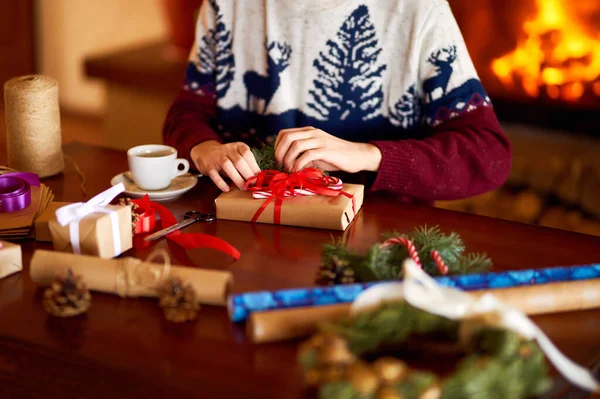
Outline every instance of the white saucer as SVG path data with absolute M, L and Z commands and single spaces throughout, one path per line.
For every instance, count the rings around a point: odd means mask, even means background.
M 111 180 L 111 185 L 113 186 L 119 183 L 123 183 L 126 189 L 125 194 L 132 198 L 141 198 L 147 193 L 152 201 L 164 201 L 176 198 L 177 197 L 192 189 L 198 183 L 197 175 L 193 175 L 189 173 L 178 177 L 172 180 L 170 186 L 162 190 L 152 191 L 148 190 L 144 190 L 138 187 L 133 180 L 129 171 L 114 176 Z

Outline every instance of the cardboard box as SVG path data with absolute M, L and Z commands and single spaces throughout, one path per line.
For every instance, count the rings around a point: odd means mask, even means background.
M 352 199 L 340 194 L 339 196 L 333 197 L 321 195 L 305 196 L 284 200 L 281 210 L 281 224 L 285 225 L 336 230 L 345 230 L 355 217 L 352 207 Z M 223 193 L 215 200 L 217 217 L 219 219 L 242 221 L 251 221 L 257 211 L 266 200 L 253 198 L 251 192 L 233 189 L 229 192 Z M 354 196 L 356 214 L 360 210 L 364 197 L 364 185 L 344 184 L 342 190 Z M 256 222 L 273 224 L 274 218 L 275 200 L 272 200 Z
M 56 215 L 55 217 L 56 210 L 63 206 L 71 204 L 67 202 L 51 202 L 48 206 L 37 219 L 35 223 L 35 235 L 36 241 L 47 242 L 52 242 L 52 239 L 48 223 L 51 220 L 56 220 Z
M 119 253 L 115 254 L 113 239 L 111 218 L 109 214 L 99 212 L 91 214 L 79 221 L 79 235 L 81 254 L 98 256 L 105 259 L 112 258 L 119 255 L 132 247 L 132 234 L 131 227 L 132 219 L 130 206 L 109 206 L 105 207 L 116 212 L 118 218 L 120 237 L 120 249 Z M 74 252 L 70 240 L 70 226 L 62 226 L 55 220 L 49 220 L 48 224 L 52 239 L 54 249 L 63 252 Z
M 21 271 L 22 269 L 22 254 L 20 245 L 15 244 L 8 242 L 0 240 L 0 279 Z

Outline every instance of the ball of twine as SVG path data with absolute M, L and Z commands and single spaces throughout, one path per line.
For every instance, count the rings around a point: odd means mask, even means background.
M 29 75 L 13 78 L 4 84 L 5 115 L 6 117 L 8 165 L 17 170 L 36 173 L 41 177 L 51 176 L 60 173 L 64 168 L 64 163 L 61 142 L 60 112 L 58 98 L 58 82 L 53 78 L 41 75 Z

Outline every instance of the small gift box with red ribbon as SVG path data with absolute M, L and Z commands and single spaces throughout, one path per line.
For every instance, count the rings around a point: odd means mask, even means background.
M 340 179 L 327 175 L 319 169 L 307 168 L 299 172 L 290 174 L 271 170 L 266 170 L 247 181 L 247 191 L 241 191 L 233 188 L 230 192 L 223 193 L 215 200 L 218 219 L 255 222 L 337 230 L 345 230 L 355 217 L 362 205 L 364 194 L 364 185 L 344 184 Z

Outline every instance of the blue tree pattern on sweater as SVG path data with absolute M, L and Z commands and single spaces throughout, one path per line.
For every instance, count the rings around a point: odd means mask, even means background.
M 211 6 L 217 14 L 216 24 L 214 29 L 209 29 L 207 33 L 202 37 L 198 50 L 198 60 L 197 71 L 189 67 L 186 76 L 186 80 L 202 85 L 209 83 L 214 83 L 217 98 L 221 98 L 225 96 L 233 80 L 235 73 L 235 58 L 232 49 L 232 45 L 233 37 L 231 31 L 229 31 L 223 21 L 223 15 L 220 10 L 216 0 L 209 0 Z
M 375 28 L 370 19 L 368 8 L 362 4 L 350 14 L 337 32 L 337 40 L 328 40 L 326 44 L 328 48 L 328 53 L 320 52 L 320 57 L 314 60 L 313 65 L 318 72 L 318 76 L 313 82 L 315 88 L 308 91 L 313 101 L 306 103 L 308 107 L 316 112 L 321 120 L 337 121 L 342 120 L 349 121 L 368 120 L 381 114 L 381 105 L 383 100 L 382 81 L 382 72 L 386 69 L 386 65 L 378 65 L 377 60 L 382 50 L 378 45 Z
M 244 84 L 247 90 L 246 110 L 250 110 L 251 100 L 252 98 L 264 100 L 263 115 L 266 111 L 268 106 L 281 82 L 280 74 L 289 66 L 292 50 L 290 45 L 274 41 L 269 44 L 265 43 L 265 47 L 267 51 L 267 76 L 263 76 L 254 71 L 247 71 L 244 75 Z
M 400 99 L 395 103 L 393 108 L 390 108 L 389 115 L 390 122 L 394 125 L 399 126 L 405 129 L 410 130 L 419 126 L 422 120 L 422 101 L 416 89 L 416 85 L 412 85 Z

